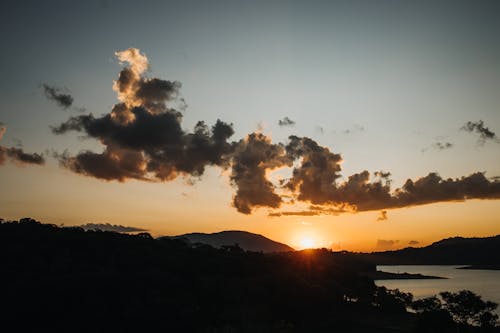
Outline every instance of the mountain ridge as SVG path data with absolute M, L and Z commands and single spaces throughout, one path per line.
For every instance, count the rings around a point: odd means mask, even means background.
M 206 233 L 196 232 L 173 236 L 163 236 L 174 239 L 184 239 L 193 244 L 200 243 L 209 245 L 218 248 L 225 246 L 230 246 L 237 245 L 243 249 L 243 250 L 268 253 L 273 252 L 283 252 L 296 251 L 288 245 L 272 240 L 262 235 L 239 230 L 225 230 L 220 232 Z
M 491 254 L 500 253 L 500 235 L 485 237 L 452 237 L 440 240 L 424 247 L 409 247 L 398 250 L 393 250 L 380 252 L 364 253 L 360 253 L 359 255 L 378 265 L 420 265 L 424 264 L 431 265 L 500 265 L 500 257 Z

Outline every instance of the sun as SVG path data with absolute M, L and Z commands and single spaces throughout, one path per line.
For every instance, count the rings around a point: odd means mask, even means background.
M 308 238 L 303 238 L 300 242 L 300 246 L 304 249 L 309 249 L 315 247 L 316 243 L 315 242 L 312 238 L 306 237 Z

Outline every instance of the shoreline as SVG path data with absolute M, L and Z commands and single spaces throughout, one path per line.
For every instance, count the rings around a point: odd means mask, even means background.
M 500 265 L 466 265 L 468 266 L 458 267 L 455 269 L 473 270 L 500 270 Z
M 376 270 L 378 271 L 366 273 L 366 275 L 374 280 L 408 280 L 413 279 L 417 280 L 432 279 L 449 279 L 445 277 L 444 277 L 424 275 L 419 273 L 406 273 L 408 272 L 400 273 L 393 273 L 381 271 Z

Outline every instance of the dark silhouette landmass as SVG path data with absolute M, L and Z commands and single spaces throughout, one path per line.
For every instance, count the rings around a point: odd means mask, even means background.
M 377 270 L 376 272 L 368 272 L 367 275 L 371 278 L 375 280 L 397 280 L 420 279 L 448 279 L 445 277 L 433 276 L 425 275 L 418 273 L 406 273 L 408 272 L 400 273 L 396 273 L 381 271 Z
M 462 269 L 479 270 L 500 270 L 500 265 L 470 265 L 468 266 L 460 267 L 457 269 Z
M 360 254 L 360 257 L 378 265 L 469 265 L 485 268 L 490 267 L 492 268 L 500 266 L 500 256 L 496 255 L 500 252 L 500 235 L 496 236 L 481 238 L 469 238 L 457 237 L 440 240 L 428 246 L 419 248 L 409 247 L 401 250 L 369 253 Z
M 206 233 L 192 233 L 171 237 L 175 239 L 185 239 L 193 244 L 207 244 L 216 248 L 221 248 L 225 246 L 232 246 L 236 244 L 244 250 L 249 251 L 269 253 L 276 252 L 281 252 L 296 251 L 292 248 L 285 244 L 274 241 L 261 235 L 243 231 L 224 231 L 220 232 L 208 234 Z
M 17 332 L 269 332 L 498 332 L 496 327 L 498 317 L 493 312 L 497 305 L 483 300 L 472 292 L 447 293 L 433 299 L 414 301 L 411 294 L 376 286 L 367 273 L 376 271 L 376 265 L 356 254 L 321 249 L 276 253 L 251 252 L 234 245 L 217 248 L 207 245 L 194 245 L 181 239 L 162 238 L 155 239 L 148 233 L 128 234 L 71 227 L 63 228 L 26 218 L 19 221 L 0 221 L 0 273 L 2 288 L 0 303 L 3 327 L 11 327 Z

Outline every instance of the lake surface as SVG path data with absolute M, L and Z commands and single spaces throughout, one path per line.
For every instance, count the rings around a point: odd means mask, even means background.
M 384 280 L 379 280 L 375 281 L 378 286 L 384 286 L 390 289 L 398 289 L 405 292 L 411 292 L 417 298 L 422 298 L 431 296 L 443 291 L 450 291 L 454 292 L 466 289 L 472 291 L 481 296 L 483 300 L 488 300 L 500 304 L 500 270 L 475 270 L 455 269 L 464 266 L 412 265 L 403 265 L 399 266 L 377 266 L 378 270 L 395 273 L 418 273 L 426 275 L 445 277 L 449 279 Z M 498 307 L 496 313 L 500 313 Z

